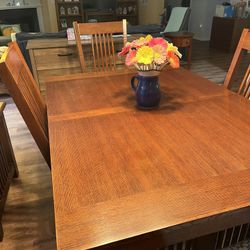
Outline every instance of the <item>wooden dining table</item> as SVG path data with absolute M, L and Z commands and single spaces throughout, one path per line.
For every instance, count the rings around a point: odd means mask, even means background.
M 46 98 L 48 110 L 48 125 L 49 133 L 57 247 L 61 249 L 88 249 L 92 248 L 137 249 L 156 249 L 182 240 L 209 233 L 237 224 L 250 222 L 250 101 L 185 69 L 162 71 L 160 75 L 161 101 L 159 107 L 151 110 L 142 110 L 136 107 L 135 92 L 129 87 L 133 73 L 112 74 L 100 77 L 69 76 L 59 78 L 47 83 Z M 210 224 L 204 227 L 204 223 Z

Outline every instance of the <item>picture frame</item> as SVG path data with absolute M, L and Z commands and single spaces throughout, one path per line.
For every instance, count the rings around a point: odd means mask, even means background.
M 64 19 L 60 19 L 60 23 L 62 28 L 67 28 L 68 27 L 66 19 L 62 18 Z
M 249 18 L 250 16 L 250 12 L 247 10 L 245 10 L 243 18 L 244 17 L 245 18 Z
M 249 10 L 250 10 L 250 0 L 247 0 L 247 2 L 246 9 Z

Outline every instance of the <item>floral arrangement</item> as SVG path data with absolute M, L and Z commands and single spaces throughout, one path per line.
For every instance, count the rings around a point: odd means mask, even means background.
M 147 37 L 142 37 L 126 44 L 123 48 L 121 52 L 119 52 L 118 56 L 126 56 L 125 64 L 128 66 L 134 65 L 139 71 L 149 71 L 154 70 L 159 71 L 163 69 L 167 64 L 174 68 L 179 68 L 180 65 L 179 60 L 182 56 L 177 47 L 172 44 L 173 43 L 168 43 L 165 39 L 160 37 L 154 38 L 150 35 L 145 36 Z

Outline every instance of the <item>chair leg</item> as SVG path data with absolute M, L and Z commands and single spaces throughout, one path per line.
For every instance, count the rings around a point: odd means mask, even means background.
M 14 173 L 13 178 L 18 178 L 19 176 L 19 172 L 16 162 L 14 162 Z
M 191 58 L 192 46 L 191 44 L 188 48 L 187 46 L 187 69 L 190 69 L 191 63 Z

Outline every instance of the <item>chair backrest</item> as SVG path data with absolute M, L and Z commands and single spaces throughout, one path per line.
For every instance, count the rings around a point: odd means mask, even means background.
M 238 93 L 238 94 L 242 95 L 248 99 L 250 99 L 250 63 L 246 72 L 243 80 L 239 88 Z
M 76 40 L 77 48 L 79 56 L 80 64 L 83 72 L 87 71 L 86 61 L 84 54 L 84 40 L 82 44 L 81 36 L 89 36 L 91 40 L 91 46 L 93 65 L 93 71 L 108 71 L 116 69 L 116 60 L 117 56 L 115 50 L 113 34 L 117 34 L 118 33 L 123 34 L 123 44 L 127 43 L 127 27 L 126 20 L 121 21 L 110 22 L 90 23 L 80 23 L 74 22 L 73 24 Z
M 49 139 L 48 141 L 47 114 L 46 105 L 39 91 L 37 84 L 34 79 L 28 67 L 18 46 L 16 42 L 11 42 L 8 47 L 6 58 L 0 62 L 0 76 L 2 81 L 7 87 L 12 97 L 20 112 L 30 131 L 37 144 L 49 166 L 50 166 Z
M 236 73 L 238 68 L 239 68 L 240 62 L 244 53 L 246 54 L 248 50 L 249 52 L 250 50 L 250 29 L 244 29 L 240 38 L 238 45 L 236 49 L 232 60 L 228 71 L 224 82 L 224 86 L 229 89 L 233 78 Z M 249 98 L 249 90 L 250 68 L 250 63 L 248 63 L 246 72 L 242 82 L 239 88 L 238 93 L 244 95 L 244 96 Z
M 191 11 L 192 10 L 188 7 L 174 7 L 171 12 L 171 14 L 168 22 L 166 26 L 164 31 L 162 33 L 170 32 L 174 32 L 183 31 L 188 29 L 188 24 Z

